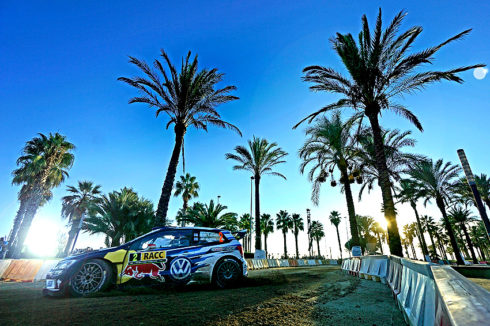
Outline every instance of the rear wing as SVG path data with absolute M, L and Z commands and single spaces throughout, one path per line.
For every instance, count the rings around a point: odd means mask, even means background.
M 234 237 L 238 240 L 242 239 L 243 238 L 244 238 L 248 231 L 245 229 L 243 230 L 237 231 L 232 233 Z

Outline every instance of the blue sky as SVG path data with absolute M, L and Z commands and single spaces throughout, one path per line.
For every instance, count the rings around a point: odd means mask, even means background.
M 120 76 L 131 76 L 139 72 L 127 62 L 128 54 L 151 62 L 163 47 L 176 63 L 189 50 L 199 54 L 201 67 L 216 67 L 226 74 L 224 84 L 236 85 L 240 100 L 218 107 L 224 118 L 242 129 L 243 138 L 229 131 L 210 128 L 209 132 L 190 130 L 185 139 L 187 169 L 201 182 L 200 200 L 207 201 L 221 194 L 221 202 L 240 214 L 249 211 L 250 182 L 248 173 L 232 171 L 232 162 L 224 160 L 224 154 L 254 135 L 275 141 L 289 153 L 288 162 L 277 169 L 288 177 L 287 181 L 274 177 L 264 177 L 261 189 L 262 211 L 274 214 L 282 209 L 303 214 L 308 206 L 312 209 L 313 217 L 326 224 L 328 237 L 322 246 L 336 252 L 334 230 L 327 221 L 328 212 L 335 209 L 346 215 L 345 201 L 338 188 L 324 187 L 319 208 L 310 203 L 310 187 L 305 176 L 299 175 L 297 151 L 304 138 L 302 130 L 291 130 L 292 126 L 305 115 L 336 99 L 334 94 L 312 94 L 300 79 L 302 68 L 312 64 L 320 64 L 344 71 L 327 40 L 337 32 L 359 33 L 361 15 L 366 13 L 372 26 L 379 6 L 386 24 L 402 8 L 408 12 L 404 26 L 422 25 L 424 30 L 413 50 L 434 45 L 467 28 L 475 29 L 467 38 L 442 49 L 433 66 L 442 69 L 490 61 L 488 14 L 490 3 L 447 1 L 439 4 L 423 1 L 413 1 L 405 3 L 364 1 L 299 1 L 287 3 L 283 1 L 176 1 L 172 4 L 126 1 L 111 2 L 89 1 L 28 2 L 0 3 L 0 108 L 1 112 L 0 159 L 0 235 L 8 235 L 18 204 L 16 200 L 17 187 L 11 185 L 11 174 L 24 143 L 39 133 L 60 132 L 77 146 L 75 164 L 66 183 L 55 190 L 53 200 L 39 211 L 34 225 L 52 230 L 63 224 L 60 219 L 61 199 L 67 186 L 81 180 L 93 180 L 107 192 L 130 186 L 142 195 L 157 203 L 173 145 L 173 132 L 165 130 L 165 118 L 155 119 L 154 110 L 139 104 L 128 105 L 127 100 L 136 93 L 128 86 L 116 80 Z M 383 115 L 382 124 L 386 127 L 413 130 L 418 143 L 415 152 L 457 163 L 456 149 L 464 148 L 474 171 L 490 173 L 488 166 L 490 132 L 488 128 L 489 77 L 478 81 L 470 71 L 460 75 L 467 81 L 461 85 L 447 82 L 431 86 L 423 92 L 400 99 L 418 115 L 426 130 L 422 134 L 399 117 L 389 114 Z M 376 190 L 357 205 L 358 213 L 380 217 L 381 195 Z M 410 222 L 414 219 L 409 208 L 400 206 L 400 225 Z M 278 233 L 272 237 L 272 250 L 279 253 L 283 246 Z M 173 216 L 181 205 L 181 199 L 171 199 L 169 214 Z M 84 235 L 79 244 L 97 246 L 100 241 Z M 438 219 L 439 212 L 430 206 L 425 211 Z

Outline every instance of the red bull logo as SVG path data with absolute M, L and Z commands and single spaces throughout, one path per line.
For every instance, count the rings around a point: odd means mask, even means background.
M 135 279 L 140 280 L 145 277 L 149 277 L 156 280 L 161 282 L 165 282 L 164 274 L 163 273 L 166 268 L 166 264 L 155 264 L 151 264 L 129 265 L 124 269 L 123 275 L 128 276 Z

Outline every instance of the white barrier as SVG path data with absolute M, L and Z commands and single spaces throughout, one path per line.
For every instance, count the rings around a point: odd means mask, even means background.
M 329 261 L 330 266 L 331 265 L 338 265 L 338 264 L 337 260 L 331 259 Z
M 12 260 L 10 259 L 3 259 L 5 260 L 0 260 L 0 279 L 1 279 L 4 272 L 6 271 L 10 264 Z
M 60 260 L 45 260 L 34 278 L 34 281 L 44 280 L 45 279 L 47 274 Z

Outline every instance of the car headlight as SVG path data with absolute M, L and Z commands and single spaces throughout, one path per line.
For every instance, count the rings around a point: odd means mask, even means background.
M 65 270 L 67 269 L 77 261 L 73 260 L 61 260 L 52 270 L 51 268 L 50 274 L 54 276 L 59 275 Z

